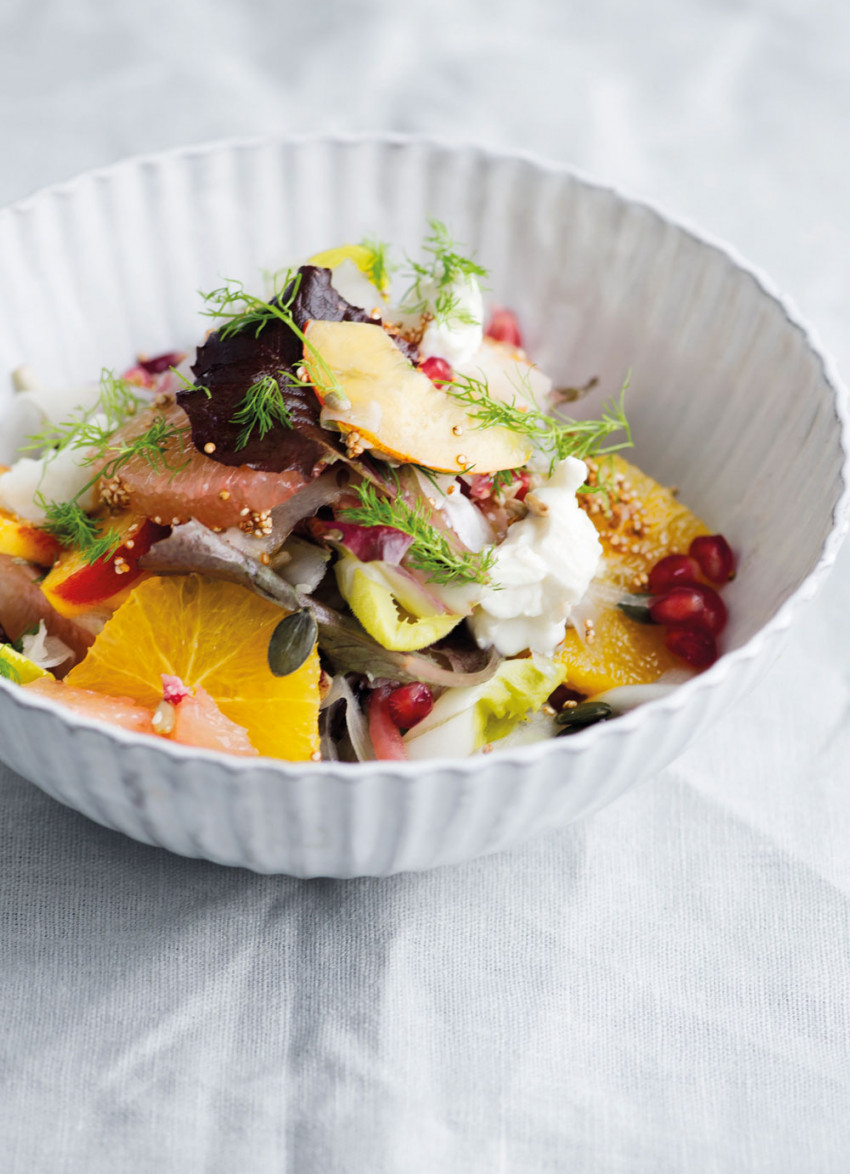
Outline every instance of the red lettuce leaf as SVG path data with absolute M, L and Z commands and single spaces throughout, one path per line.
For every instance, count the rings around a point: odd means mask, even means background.
M 259 332 L 253 326 L 223 337 L 221 328 L 210 335 L 198 351 L 192 370 L 196 387 L 179 391 L 176 398 L 190 419 L 193 443 L 201 452 L 210 441 L 216 446 L 211 458 L 219 463 L 273 472 L 296 470 L 308 480 L 325 457 L 345 458 L 345 450 L 337 434 L 321 427 L 319 420 L 320 406 L 313 390 L 287 382 L 286 372 L 294 372 L 302 362 L 302 341 L 282 320 L 274 319 L 262 326 Z M 331 269 L 307 265 L 299 268 L 300 282 L 290 310 L 296 326 L 302 331 L 309 320 L 375 322 L 364 310 L 350 304 L 333 288 Z M 267 376 L 278 380 L 292 420 L 292 428 L 277 423 L 262 438 L 256 430 L 243 447 L 237 447 L 244 425 L 232 422 L 249 388 Z M 291 295 L 291 283 L 281 296 L 284 301 Z M 407 352 L 403 339 L 394 340 Z

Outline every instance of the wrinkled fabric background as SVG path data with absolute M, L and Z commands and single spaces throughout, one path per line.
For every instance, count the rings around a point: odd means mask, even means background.
M 265 878 L 173 857 L 92 825 L 0 766 L 0 1170 L 14 1174 L 238 1174 L 369 1174 L 756 1171 L 845 1174 L 850 1167 L 850 551 L 846 550 L 825 590 L 807 612 L 761 688 L 667 771 L 589 821 L 496 857 L 428 874 L 345 882 Z M 0 8 L 0 202 L 127 154 L 219 137 L 289 131 L 397 129 L 536 151 L 638 194 L 730 241 L 792 297 L 849 374 L 850 248 L 850 8 L 835 0 L 687 0 L 410 3 L 156 0 L 141 5 L 103 0 L 6 0 Z

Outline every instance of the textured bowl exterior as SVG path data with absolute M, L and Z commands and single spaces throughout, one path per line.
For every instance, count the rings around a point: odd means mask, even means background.
M 0 213 L 0 369 L 29 363 L 45 382 L 90 381 L 103 366 L 123 368 L 137 352 L 190 348 L 204 332 L 196 290 L 214 288 L 226 275 L 246 280 L 335 243 L 373 234 L 415 251 L 428 214 L 443 218 L 489 269 L 492 299 L 518 309 L 532 355 L 559 381 L 579 384 L 596 374 L 600 391 L 586 402 L 589 415 L 631 374 L 629 402 L 638 462 L 658 479 L 681 487 L 682 498 L 742 551 L 740 574 L 726 592 L 732 616 L 724 656 L 711 669 L 666 698 L 576 736 L 461 762 L 291 765 L 265 760 L 251 762 L 166 744 L 77 718 L 0 681 L 0 755 L 57 799 L 104 825 L 176 852 L 269 873 L 345 877 L 428 868 L 496 851 L 595 811 L 664 766 L 750 687 L 773 658 L 800 607 L 812 597 L 834 559 L 847 524 L 847 396 L 811 334 L 761 277 L 724 249 L 646 206 L 539 161 L 439 143 L 387 138 L 223 143 L 130 161 L 47 190 Z M 8 414 L 12 392 L 0 391 L 0 423 Z M 10 426 L 0 432 L 11 449 Z

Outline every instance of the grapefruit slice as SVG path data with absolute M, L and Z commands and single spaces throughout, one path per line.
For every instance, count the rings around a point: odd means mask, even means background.
M 84 716 L 97 719 L 136 732 L 154 734 L 152 720 L 153 714 L 150 709 L 137 703 L 131 698 L 109 695 L 59 682 L 47 675 L 22 686 L 30 691 Z
M 175 708 L 174 726 L 170 736 L 171 740 L 188 746 L 219 750 L 243 756 L 256 756 L 257 752 L 244 729 L 224 715 L 211 696 L 200 686 L 194 696 L 185 696 Z
M 273 473 L 255 470 L 246 465 L 231 466 L 218 463 L 194 447 L 191 441 L 189 420 L 184 410 L 172 402 L 163 407 L 152 409 L 136 417 L 115 434 L 112 443 L 117 446 L 123 440 L 131 440 L 147 430 L 157 416 L 164 417 L 170 428 L 184 430 L 178 435 L 172 435 L 162 449 L 162 461 L 156 469 L 142 455 L 133 455 L 111 478 L 100 481 L 101 493 L 107 503 L 150 518 L 159 524 L 174 525 L 193 518 L 211 528 L 237 526 L 252 514 L 261 514 L 285 501 L 307 483 L 307 479 L 295 470 Z
M 178 677 L 194 692 L 203 687 L 226 717 L 243 728 L 259 754 L 296 761 L 308 760 L 318 751 L 319 663 L 315 649 L 300 669 L 286 677 L 275 677 L 268 666 L 267 651 L 270 638 L 282 615 L 279 608 L 238 585 L 193 574 L 168 578 L 151 577 L 141 582 L 106 624 L 83 662 L 69 673 L 70 684 L 100 692 L 124 695 L 153 710 L 162 698 L 162 675 Z

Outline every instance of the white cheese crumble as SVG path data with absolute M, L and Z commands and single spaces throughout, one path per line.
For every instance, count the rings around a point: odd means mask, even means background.
M 419 346 L 421 358 L 438 357 L 445 358 L 454 368 L 467 363 L 476 355 L 482 345 L 484 312 L 483 299 L 480 284 L 473 275 L 461 275 L 448 285 L 439 287 L 434 280 L 421 280 L 418 291 L 430 314 L 435 315 L 427 324 Z M 452 307 L 449 313 L 437 315 L 437 295 L 451 300 Z
M 481 589 L 480 601 L 470 621 L 475 637 L 481 648 L 491 644 L 504 656 L 513 656 L 527 649 L 550 658 L 565 635 L 566 623 L 574 606 L 581 600 L 595 575 L 602 549 L 593 523 L 579 505 L 575 493 L 587 478 L 585 462 L 570 456 L 557 464 L 550 478 L 535 492 L 536 506 L 546 512 L 532 513 L 511 526 L 503 543 L 496 548 L 490 584 Z

